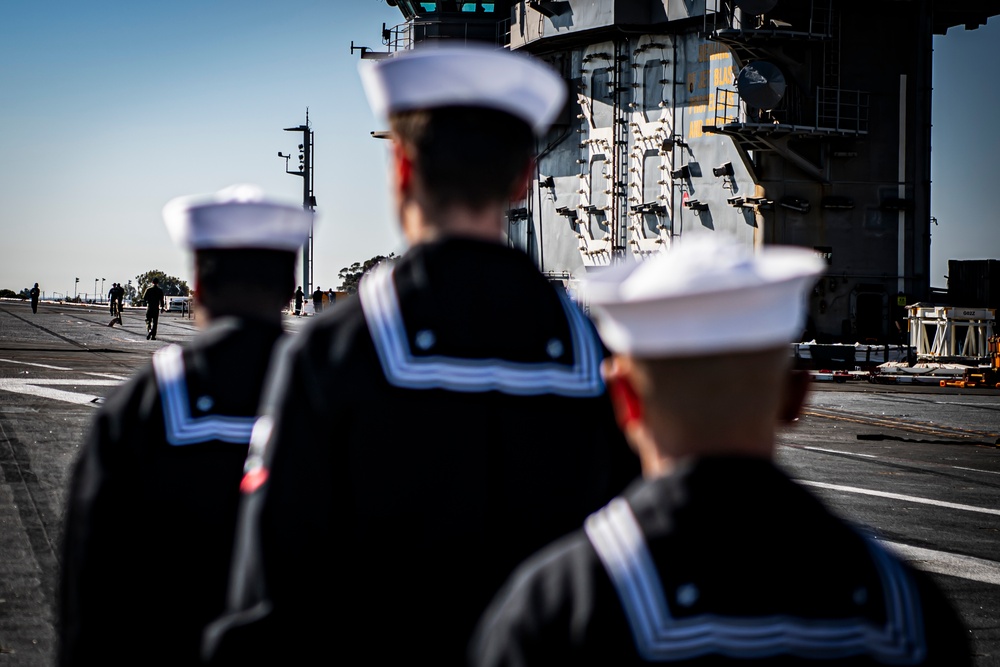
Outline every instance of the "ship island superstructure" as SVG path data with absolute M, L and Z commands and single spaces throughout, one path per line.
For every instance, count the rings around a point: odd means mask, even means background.
M 587 272 L 619 261 L 641 261 L 689 235 L 725 232 L 749 246 L 791 244 L 813 248 L 827 260 L 829 270 L 813 291 L 805 337 L 826 341 L 886 341 L 898 334 L 908 304 L 926 300 L 930 291 L 930 165 L 932 37 L 958 25 L 972 30 L 1000 10 L 988 0 L 502 0 L 491 2 L 428 2 L 386 0 L 402 12 L 404 23 L 381 30 L 385 51 L 362 50 L 362 57 L 377 58 L 429 41 L 475 40 L 535 55 L 559 71 L 569 85 L 570 101 L 550 132 L 539 141 L 536 170 L 527 198 L 511 204 L 507 217 L 509 243 L 528 252 L 543 272 L 571 288 Z

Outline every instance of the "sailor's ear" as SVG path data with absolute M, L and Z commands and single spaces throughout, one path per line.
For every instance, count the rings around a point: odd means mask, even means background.
M 801 414 L 809 389 L 811 379 L 807 371 L 793 370 L 788 373 L 785 385 L 785 389 L 779 416 L 780 422 L 791 423 Z
M 413 178 L 413 161 L 400 141 L 392 140 L 392 167 L 397 189 L 402 194 L 408 194 L 412 186 Z
M 510 196 L 510 201 L 519 201 L 525 198 L 527 194 L 529 181 L 535 169 L 535 161 L 532 157 L 525 166 L 521 173 L 512 190 Z
M 192 284 L 191 295 L 195 301 L 198 301 L 198 295 L 202 294 L 200 273 L 197 266 L 197 262 L 195 262 L 193 273 L 194 274 Z
M 621 361 L 613 357 L 602 362 L 602 371 L 619 428 L 627 434 L 629 429 L 640 424 L 643 418 L 643 405 L 631 379 L 624 370 Z

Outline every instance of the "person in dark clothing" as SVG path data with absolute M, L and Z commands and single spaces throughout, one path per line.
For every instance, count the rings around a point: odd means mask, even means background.
M 37 281 L 29 291 L 30 304 L 32 309 L 33 314 L 37 313 L 37 308 L 40 296 L 40 292 L 39 287 Z
M 583 528 L 541 550 L 514 573 L 482 619 L 469 654 L 474 667 L 526 667 L 536 665 L 746 664 L 957 665 L 970 664 L 966 633 L 950 604 L 928 578 L 901 562 L 870 537 L 830 513 L 817 498 L 775 466 L 775 434 L 780 423 L 794 420 L 803 402 L 809 378 L 792 372 L 788 342 L 799 333 L 809 292 L 826 265 L 805 248 L 766 248 L 757 255 L 707 236 L 686 239 L 660 257 L 595 275 L 586 290 L 604 340 L 614 354 L 604 367 L 620 425 L 642 461 L 643 479 L 585 521 Z
M 163 209 L 169 232 L 177 242 L 194 250 L 196 295 L 202 313 L 197 322 L 202 331 L 186 346 L 170 345 L 155 352 L 152 362 L 105 402 L 73 468 L 65 521 L 59 608 L 60 666 L 109 664 L 198 665 L 203 626 L 223 611 L 243 467 L 270 356 L 282 332 L 280 314 L 292 291 L 296 251 L 308 236 L 311 214 L 299 206 L 267 202 L 242 185 L 205 201 L 197 197 L 176 200 Z
M 116 286 L 113 298 L 114 302 L 114 313 L 118 316 L 119 325 L 121 322 L 121 315 L 123 311 L 125 292 L 125 288 L 120 284 L 116 284 Z
M 152 284 L 144 293 L 143 298 L 146 304 L 146 312 L 145 317 L 147 328 L 147 340 L 156 338 L 159 313 L 165 308 L 165 299 L 163 290 L 159 286 L 159 282 L 158 278 L 152 278 Z
M 109 311 L 112 317 L 108 324 L 109 327 L 113 327 L 116 323 L 121 324 L 118 307 L 117 293 L 118 285 L 117 283 L 113 283 L 108 293 Z
M 110 312 L 113 317 L 108 326 L 112 326 L 116 323 L 121 324 L 121 315 L 125 290 L 117 283 L 113 283 L 108 295 Z
M 317 285 L 317 289 L 313 292 L 312 297 L 314 307 L 314 311 L 317 315 L 322 311 L 323 307 L 323 293 L 320 287 Z
M 589 321 L 563 291 L 555 289 L 523 252 L 506 246 L 504 214 L 510 200 L 522 196 L 535 144 L 532 128 L 543 133 L 562 104 L 565 84 L 543 64 L 509 52 L 468 47 L 419 52 L 380 62 L 366 88 L 389 90 L 395 203 L 410 248 L 398 262 L 382 264 L 361 279 L 357 298 L 346 300 L 297 336 L 276 361 L 251 448 L 228 613 L 208 630 L 207 646 L 216 664 L 244 664 L 248 660 L 317 665 L 329 660 L 330 648 L 377 664 L 409 664 L 421 656 L 439 665 L 460 665 L 476 619 L 513 566 L 547 541 L 567 532 L 620 491 L 639 468 L 617 429 L 599 369 L 603 350 Z M 402 104 L 399 65 L 418 78 L 407 88 L 427 96 Z
M 112 327 L 116 324 L 122 324 L 123 302 L 125 290 L 120 284 L 114 283 L 111 290 L 109 292 L 110 306 L 112 317 L 107 326 Z
M 301 286 L 298 286 L 294 294 L 294 305 L 295 303 L 294 312 L 295 316 L 300 316 L 303 304 L 304 294 Z

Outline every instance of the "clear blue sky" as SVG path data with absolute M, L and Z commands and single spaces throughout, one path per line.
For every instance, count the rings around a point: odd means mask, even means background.
M 947 35 L 934 37 L 934 52 L 932 154 L 932 191 L 931 210 L 939 225 L 931 227 L 931 286 L 946 287 L 947 259 L 1000 259 L 1000 210 L 992 196 L 999 186 L 993 171 L 1000 149 L 1000 126 L 997 114 L 1000 107 L 1000 90 L 994 81 L 983 81 L 983 74 L 995 62 L 1000 41 L 1000 16 L 994 16 L 983 26 L 970 32 L 960 26 L 950 29 Z
M 258 183 L 271 195 L 301 202 L 301 179 L 286 175 L 277 151 L 293 152 L 300 136 L 281 129 L 302 123 L 307 105 L 316 135 L 315 188 L 318 204 L 315 279 L 324 289 L 339 284 L 338 271 L 352 262 L 403 249 L 385 192 L 385 143 L 370 138 L 369 131 L 380 128 L 366 105 L 357 76 L 358 56 L 349 54 L 350 43 L 378 47 L 381 25 L 401 22 L 401 14 L 380 0 L 301 0 L 290 4 L 273 0 L 177 0 L 167 3 L 53 0 L 0 2 L 0 288 L 21 289 L 37 281 L 47 294 L 73 292 L 73 278 L 80 277 L 79 291 L 94 292 L 94 278 L 105 278 L 104 290 L 154 267 L 190 280 L 189 259 L 168 240 L 160 215 L 163 204 L 174 196 L 213 191 L 238 182 Z M 1000 18 L 971 33 L 958 28 L 935 40 L 935 73 L 932 211 L 941 224 L 933 229 L 932 285 L 943 286 L 947 258 L 1000 258 L 1000 225 L 992 202 L 994 154 L 1000 151 L 1000 130 L 995 122 L 1000 90 L 982 78 L 1000 42 Z
M 153 268 L 190 280 L 189 258 L 168 239 L 161 217 L 162 206 L 174 196 L 214 191 L 241 182 L 258 184 L 270 195 L 301 204 L 302 180 L 284 173 L 285 163 L 276 154 L 294 152 L 302 135 L 281 130 L 303 123 L 307 105 L 315 132 L 315 191 L 318 201 L 315 280 L 323 289 L 339 284 L 338 271 L 351 262 L 402 249 L 385 195 L 385 143 L 371 138 L 369 132 L 380 128 L 366 104 L 357 74 L 359 55 L 350 55 L 350 42 L 379 48 L 382 22 L 401 23 L 402 14 L 379 0 L 175 0 L 159 3 L 125 0 L 0 2 L 0 286 L 18 290 L 37 281 L 45 292 L 73 292 L 73 278 L 80 277 L 79 291 L 94 292 L 94 278 L 123 282 Z

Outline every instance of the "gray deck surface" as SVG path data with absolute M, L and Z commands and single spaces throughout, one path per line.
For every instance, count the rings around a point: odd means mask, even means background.
M 835 510 L 890 543 L 917 566 L 932 572 L 957 606 L 971 633 L 978 664 L 1000 664 L 1000 450 L 995 444 L 1000 434 L 1000 391 L 889 387 L 870 385 L 817 385 L 806 414 L 780 438 L 779 463 L 823 497 Z M 100 402 L 121 381 L 150 360 L 150 354 L 164 344 L 187 341 L 195 332 L 194 323 L 176 313 L 161 314 L 158 341 L 146 341 L 141 309 L 126 312 L 124 326 L 109 328 L 107 308 L 42 303 L 34 316 L 26 302 L 0 301 L 0 665 L 51 665 L 54 661 L 56 636 L 53 626 L 55 591 L 59 568 L 58 548 L 69 469 Z M 295 331 L 306 319 L 286 318 L 287 328 Z

